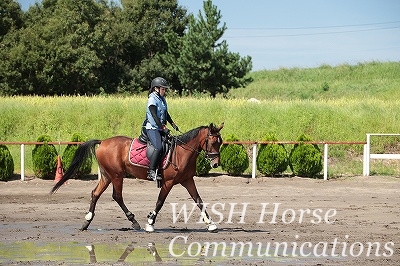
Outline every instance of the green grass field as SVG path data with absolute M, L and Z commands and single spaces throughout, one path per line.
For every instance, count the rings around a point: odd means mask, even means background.
M 323 66 L 313 69 L 284 69 L 273 71 L 261 71 L 252 73 L 254 81 L 249 87 L 232 90 L 226 98 L 218 97 L 216 99 L 191 97 L 180 98 L 172 95 L 168 98 L 169 111 L 181 131 L 187 131 L 198 126 L 224 122 L 225 126 L 221 132 L 224 139 L 234 136 L 243 141 L 262 141 L 266 134 L 275 134 L 280 141 L 295 141 L 299 135 L 304 133 L 316 141 L 366 141 L 366 133 L 399 133 L 400 125 L 400 63 L 381 63 L 373 62 L 354 66 L 345 65 L 336 67 Z M 69 141 L 74 133 L 78 133 L 87 138 L 105 138 L 117 135 L 138 136 L 144 117 L 147 98 L 143 96 L 51 97 L 15 97 L 1 97 L 0 114 L 0 141 L 35 141 L 41 134 L 47 134 L 55 141 Z M 362 174 L 362 145 L 334 145 L 329 148 L 329 176 L 352 175 Z M 373 138 L 375 152 L 391 151 L 395 153 L 400 138 L 393 137 Z M 377 161 L 371 167 L 371 173 L 396 175 L 400 172 L 396 161 Z M 14 158 L 16 172 L 19 172 L 20 147 L 12 144 L 9 148 Z M 31 161 L 30 154 L 32 147 L 26 147 L 26 172 L 29 174 Z M 250 98 L 256 98 L 258 102 L 249 101 Z M 61 154 L 65 147 L 60 147 Z

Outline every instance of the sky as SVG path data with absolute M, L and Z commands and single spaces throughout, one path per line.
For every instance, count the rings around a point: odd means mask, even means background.
M 231 52 L 239 53 L 241 57 L 252 56 L 253 71 L 264 70 L 272 70 L 282 68 L 312 68 L 327 65 L 335 66 L 343 64 L 355 64 L 376 61 L 384 62 L 391 61 L 400 61 L 400 1 L 396 0 L 247 0 L 213 0 L 213 3 L 221 13 L 221 27 L 225 22 L 227 29 L 221 40 L 226 40 Z M 203 15 L 203 0 L 178 0 L 179 4 L 183 6 L 197 17 L 200 11 Z M 27 10 L 29 6 L 40 0 L 18 0 L 23 10 Z

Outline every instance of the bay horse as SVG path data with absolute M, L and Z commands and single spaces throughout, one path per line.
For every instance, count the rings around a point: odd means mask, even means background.
M 110 138 L 102 140 L 95 139 L 82 143 L 75 152 L 71 164 L 62 177 L 54 186 L 51 190 L 51 194 L 55 193 L 63 183 L 74 176 L 88 156 L 94 155 L 98 162 L 101 175 L 98 183 L 92 192 L 89 210 L 85 217 L 85 221 L 81 229 L 86 231 L 94 217 L 97 200 L 112 182 L 113 188 L 112 198 L 118 203 L 128 220 L 132 223 L 133 229 L 138 230 L 141 228 L 134 215 L 125 205 L 122 194 L 124 177 L 131 176 L 135 178 L 147 180 L 147 169 L 133 164 L 129 161 L 128 155 L 133 138 L 122 136 L 115 136 Z M 219 166 L 220 156 L 219 150 L 222 143 L 220 131 L 223 127 L 223 123 L 218 127 L 211 123 L 209 126 L 201 126 L 173 138 L 175 143 L 172 148 L 171 160 L 163 171 L 163 178 L 162 183 L 155 208 L 147 217 L 148 219 L 145 228 L 146 232 L 153 232 L 156 218 L 173 186 L 180 183 L 186 189 L 201 211 L 202 218 L 207 226 L 208 231 L 216 231 L 217 227 L 208 214 L 201 198 L 198 192 L 193 178 L 196 173 L 196 160 L 202 149 L 205 153 L 205 156 L 210 162 L 211 167 L 215 168 Z

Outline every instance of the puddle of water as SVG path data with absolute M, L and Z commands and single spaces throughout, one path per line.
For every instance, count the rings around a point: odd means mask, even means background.
M 190 265 L 208 263 L 220 265 L 230 265 L 234 262 L 256 263 L 269 262 L 275 265 L 285 265 L 289 263 L 292 265 L 301 265 L 314 264 L 326 260 L 326 258 L 320 258 L 278 257 L 256 257 L 248 256 L 247 249 L 243 249 L 243 256 L 229 256 L 222 254 L 230 254 L 231 249 L 227 248 L 222 251 L 219 246 L 215 255 L 213 250 L 206 255 L 200 253 L 188 255 L 189 251 L 186 246 L 175 245 L 171 255 L 168 244 L 153 244 L 155 243 L 141 244 L 134 243 L 122 244 L 118 243 L 112 244 L 86 244 L 74 242 L 62 243 L 10 242 L 12 243 L 0 243 L 0 265 L 3 263 L 28 262 L 32 263 L 45 262 L 61 262 L 78 265 L 96 263 L 107 263 L 112 264 L 119 263 L 123 263 L 135 265 L 142 264 L 150 264 L 162 262 L 172 263 L 175 265 Z M 184 254 L 183 256 L 177 257 L 172 256 L 175 254 Z
M 71 242 L 69 243 L 45 243 L 23 242 L 14 242 L 12 243 L 0 243 L 0 262 L 24 262 L 46 261 L 59 262 L 64 262 L 76 264 L 85 264 L 98 262 L 101 263 L 111 263 L 122 262 L 131 263 L 140 262 L 144 263 L 149 262 L 156 262 L 155 257 L 151 252 L 151 246 L 140 246 L 133 243 L 129 244 L 95 244 L 95 245 Z

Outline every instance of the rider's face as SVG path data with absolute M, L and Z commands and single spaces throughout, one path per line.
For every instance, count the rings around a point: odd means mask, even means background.
M 166 88 L 162 87 L 158 87 L 158 90 L 157 90 L 160 95 L 160 96 L 164 96 L 166 91 Z

